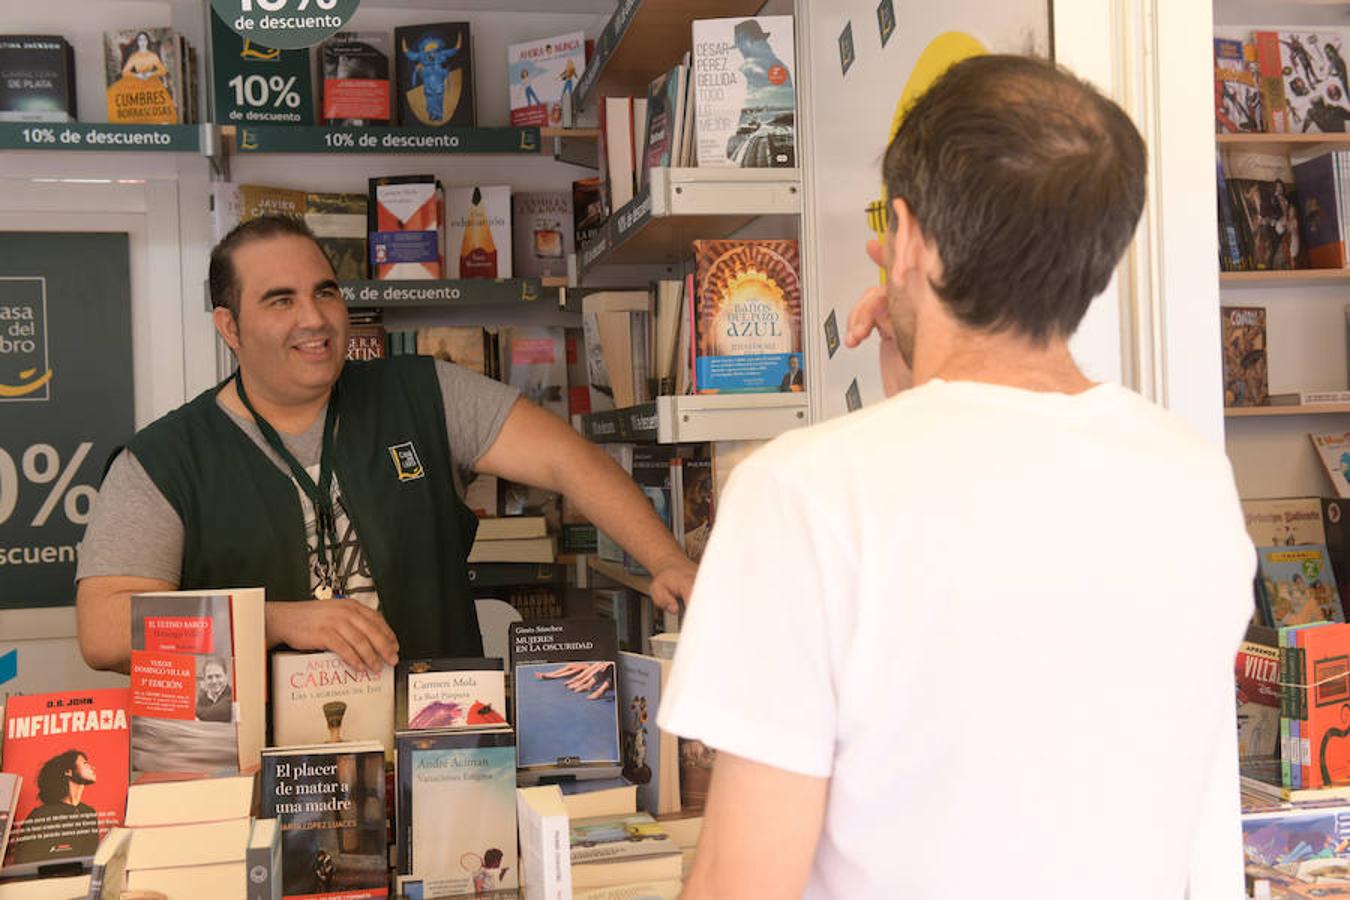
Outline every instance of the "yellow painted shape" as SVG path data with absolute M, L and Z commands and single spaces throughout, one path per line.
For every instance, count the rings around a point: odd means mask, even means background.
M 33 393 L 51 381 L 54 372 L 48 369 L 43 375 L 33 382 L 25 385 L 13 386 L 0 384 L 0 397 L 10 398 L 23 396 Z M 26 370 L 27 375 L 37 370 Z

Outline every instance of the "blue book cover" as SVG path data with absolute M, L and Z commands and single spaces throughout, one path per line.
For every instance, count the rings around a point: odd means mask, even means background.
M 1276 627 L 1299 625 L 1318 621 L 1345 622 L 1334 573 L 1326 546 L 1321 543 L 1291 546 L 1258 548 L 1261 575 L 1265 579 Z
M 1339 891 L 1350 890 L 1350 885 L 1345 885 L 1346 874 L 1350 867 L 1350 804 L 1337 804 L 1319 807 L 1293 806 L 1278 810 L 1246 813 L 1242 817 L 1242 840 L 1248 880 L 1266 879 L 1271 882 L 1273 896 L 1320 896 L 1310 891 L 1331 889 L 1325 896 L 1343 896 Z
M 657 727 L 656 721 L 671 661 L 622 651 L 619 662 L 619 692 L 623 750 L 623 777 L 637 785 L 637 807 L 655 816 L 679 811 L 677 744 L 675 736 L 666 734 Z
M 1335 153 L 1325 153 L 1308 160 L 1293 165 L 1302 228 L 1309 266 L 1316 268 L 1344 268 L 1346 263 L 1345 246 L 1340 226 Z

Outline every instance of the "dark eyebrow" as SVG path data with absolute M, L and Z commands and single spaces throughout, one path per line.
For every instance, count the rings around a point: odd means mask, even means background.
M 340 290 L 340 285 L 335 279 L 329 278 L 330 279 L 325 279 L 317 283 L 313 289 L 316 294 L 324 290 Z
M 261 296 L 259 302 L 266 302 L 274 298 L 295 294 L 295 288 L 288 286 L 278 286 L 265 291 Z M 334 279 L 329 278 L 316 283 L 313 290 L 315 294 L 327 290 L 340 290 L 340 284 Z

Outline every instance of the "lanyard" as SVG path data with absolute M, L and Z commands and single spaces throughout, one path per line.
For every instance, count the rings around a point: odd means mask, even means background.
M 319 567 L 319 585 L 314 592 L 317 599 L 328 599 L 332 597 L 335 584 L 335 561 L 329 560 L 329 546 L 335 556 L 337 551 L 336 521 L 332 498 L 332 464 L 335 453 L 335 434 L 338 420 L 336 384 L 330 394 L 323 432 L 318 483 L 313 480 L 305 469 L 285 446 L 279 434 L 254 408 L 248 398 L 239 371 L 237 369 L 234 378 L 239 398 L 252 416 L 266 442 L 288 466 L 296 483 L 313 504 L 316 518 L 317 555 Z

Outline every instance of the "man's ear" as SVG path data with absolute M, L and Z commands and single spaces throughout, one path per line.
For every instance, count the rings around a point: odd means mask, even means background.
M 230 348 L 237 354 L 239 349 L 239 333 L 237 320 L 232 312 L 226 307 L 217 307 L 212 310 L 213 322 L 218 333 Z

